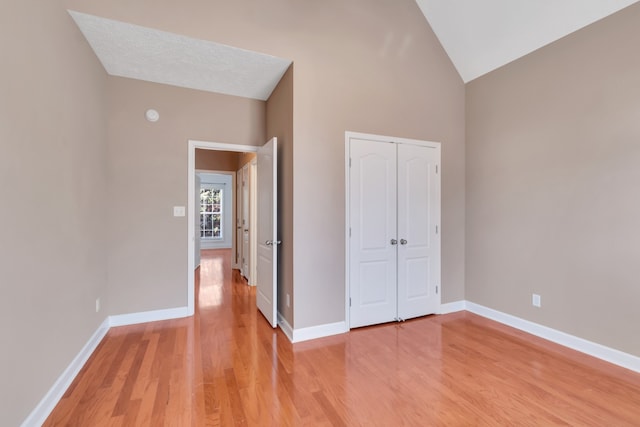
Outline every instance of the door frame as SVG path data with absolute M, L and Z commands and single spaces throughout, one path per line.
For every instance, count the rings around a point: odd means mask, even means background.
M 382 142 L 388 142 L 409 144 L 435 148 L 437 151 L 437 164 L 441 167 L 441 143 L 439 142 L 370 134 L 350 131 L 345 131 L 345 235 L 345 319 L 347 331 L 351 329 L 350 316 L 350 252 L 350 154 L 350 138 L 361 139 Z M 442 181 L 440 178 L 437 193 L 439 209 L 436 223 L 439 228 L 438 248 L 440 264 L 439 268 L 438 299 L 438 303 L 441 307 L 442 284 L 441 280 L 442 250 L 442 237 L 441 214 L 442 209 L 441 186 Z M 441 177 L 442 170 L 437 171 Z
M 257 152 L 258 148 L 257 146 L 244 145 L 206 141 L 194 140 L 188 140 L 188 178 L 187 201 L 187 244 L 188 248 L 187 269 L 187 310 L 189 316 L 194 315 L 195 311 L 195 279 L 194 275 L 195 263 L 195 250 L 194 246 L 195 238 L 195 205 L 195 149 L 201 149 L 219 151 L 248 152 Z

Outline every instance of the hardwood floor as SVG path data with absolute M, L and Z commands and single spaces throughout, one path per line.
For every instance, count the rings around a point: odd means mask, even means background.
M 521 425 L 640 426 L 640 375 L 595 359 L 466 312 L 429 317 L 401 323 L 359 329 L 343 335 L 291 345 L 280 330 L 272 330 L 255 308 L 255 288 L 249 288 L 230 268 L 230 250 L 204 251 L 195 317 L 191 318 L 112 328 L 45 423 L 44 426 L 301 426 L 469 426 Z

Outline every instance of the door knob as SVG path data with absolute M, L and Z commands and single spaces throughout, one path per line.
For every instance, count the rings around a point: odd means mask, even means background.
M 269 246 L 273 245 L 273 241 L 272 240 L 268 240 L 264 243 L 268 246 Z
M 390 245 L 397 245 L 397 240 L 395 239 L 391 239 L 390 243 L 392 244 Z
M 401 245 L 406 245 L 408 243 L 407 240 L 403 239 L 401 239 L 400 242 Z

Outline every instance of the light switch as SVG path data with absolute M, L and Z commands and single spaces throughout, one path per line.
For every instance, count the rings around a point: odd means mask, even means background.
M 185 207 L 183 206 L 174 206 L 173 209 L 173 213 L 174 217 L 184 217 L 185 215 Z

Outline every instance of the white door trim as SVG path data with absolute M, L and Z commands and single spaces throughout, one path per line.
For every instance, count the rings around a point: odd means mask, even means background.
M 194 278 L 195 260 L 194 248 L 195 232 L 195 212 L 193 212 L 195 201 L 195 149 L 201 149 L 221 151 L 246 152 L 257 152 L 258 147 L 254 146 L 194 140 L 188 140 L 188 165 L 187 214 L 187 228 L 188 266 L 187 271 L 188 275 L 187 282 L 187 315 L 190 316 L 194 314 L 195 310 L 195 282 Z
M 383 142 L 390 142 L 416 145 L 434 148 L 437 150 L 438 164 L 441 165 L 441 143 L 437 142 L 371 134 L 347 131 L 345 133 L 345 318 L 347 330 L 351 329 L 350 316 L 350 269 L 351 265 L 350 254 L 350 156 L 350 138 L 369 140 Z M 440 207 L 440 212 L 438 212 L 438 220 L 440 231 L 440 237 L 438 241 L 440 247 L 439 251 L 440 255 L 440 266 L 442 263 L 441 239 L 442 234 L 441 219 L 441 187 L 438 190 L 438 204 Z M 441 305 L 442 286 L 441 279 L 441 273 L 439 270 L 440 279 L 438 284 L 439 290 L 438 295 L 439 305 Z M 437 173 L 441 174 L 441 170 Z

